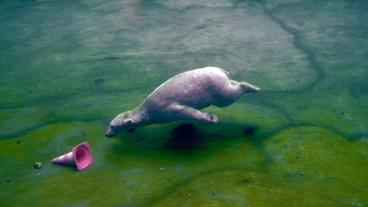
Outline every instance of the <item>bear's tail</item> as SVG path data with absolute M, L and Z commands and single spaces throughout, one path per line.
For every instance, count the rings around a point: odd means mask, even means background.
M 230 74 L 227 70 L 219 68 L 225 73 L 225 74 L 229 76 Z

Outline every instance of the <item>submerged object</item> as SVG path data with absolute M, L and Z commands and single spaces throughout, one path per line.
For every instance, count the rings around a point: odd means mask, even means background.
M 105 134 L 106 137 L 112 137 L 121 131 L 151 124 L 180 120 L 197 121 L 211 123 L 218 123 L 218 117 L 213 113 L 199 111 L 211 105 L 222 107 L 228 106 L 245 94 L 258 92 L 260 88 L 243 81 L 240 82 L 230 79 L 229 72 L 217 67 L 205 67 L 184 72 L 171 78 L 156 88 L 152 93 L 147 96 L 139 106 L 129 111 L 124 112 L 116 116 L 111 122 Z
M 41 169 L 43 167 L 42 162 L 35 162 L 33 166 L 35 169 Z
M 73 147 L 72 151 L 69 152 L 61 156 L 55 157 L 52 161 L 52 163 L 57 164 L 67 165 L 74 166 L 79 170 L 83 170 L 89 166 L 93 163 L 93 159 L 90 147 L 88 142 L 84 142 L 80 144 L 74 147 Z
M 250 126 L 245 126 L 243 129 L 243 134 L 248 135 L 253 135 L 255 131 L 256 127 L 255 126 L 249 125 Z
M 104 84 L 105 80 L 102 78 L 97 78 L 99 79 L 95 79 L 94 82 L 96 86 L 100 86 Z

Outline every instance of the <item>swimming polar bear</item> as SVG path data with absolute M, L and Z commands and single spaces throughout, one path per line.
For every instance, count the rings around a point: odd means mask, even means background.
M 177 75 L 171 78 L 156 88 L 152 93 L 147 96 L 139 106 L 129 111 L 124 112 L 116 116 L 111 122 L 105 135 L 107 137 L 112 137 L 120 131 L 133 129 L 137 127 L 157 123 L 161 123 L 176 120 L 191 120 L 214 123 L 218 123 L 218 117 L 212 113 L 199 111 L 201 109 L 213 105 L 220 107 L 229 105 L 241 97 L 243 94 L 256 92 L 261 89 L 246 82 L 239 82 L 232 80 L 228 77 L 229 73 L 221 68 L 213 67 L 205 67 L 188 71 Z

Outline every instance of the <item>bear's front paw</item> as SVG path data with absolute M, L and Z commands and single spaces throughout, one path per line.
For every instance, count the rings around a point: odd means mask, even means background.
M 206 113 L 206 120 L 213 123 L 217 123 L 218 122 L 218 118 L 215 114 L 211 113 Z

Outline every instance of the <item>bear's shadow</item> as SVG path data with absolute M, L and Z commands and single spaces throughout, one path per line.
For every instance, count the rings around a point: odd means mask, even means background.
M 197 128 L 195 124 L 191 123 L 185 123 L 177 126 L 172 130 L 168 139 L 164 146 L 165 149 L 180 150 L 193 150 L 198 148 L 204 144 L 205 140 L 205 135 Z
M 181 123 L 173 126 L 173 125 L 166 126 L 162 128 L 146 128 L 132 132 L 128 132 L 122 133 L 119 137 L 123 143 L 112 146 L 117 153 L 138 152 L 144 150 L 147 154 L 147 151 L 156 152 L 163 150 L 174 151 L 181 152 L 179 151 L 192 152 L 197 151 L 207 147 L 209 144 L 214 143 L 227 137 L 241 138 L 245 138 L 244 141 L 261 142 L 256 138 L 260 138 L 254 133 L 257 131 L 257 126 L 252 124 L 241 125 L 234 123 L 225 123 L 214 126 L 206 124 L 201 124 L 188 122 L 186 123 Z

